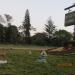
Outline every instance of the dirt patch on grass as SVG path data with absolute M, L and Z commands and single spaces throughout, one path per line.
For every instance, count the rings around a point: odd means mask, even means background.
M 49 54 L 62 55 L 71 53 L 75 53 L 75 47 L 69 48 L 68 48 L 61 47 L 56 49 L 50 50 L 48 50 L 47 53 Z

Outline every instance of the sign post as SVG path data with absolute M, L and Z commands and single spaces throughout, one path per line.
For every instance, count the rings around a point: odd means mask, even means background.
M 75 40 L 75 11 L 71 11 L 70 13 L 70 11 L 66 14 L 65 15 L 65 26 L 69 26 L 74 25 L 74 31 L 73 36 L 74 34 L 73 40 Z M 69 10 L 74 7 L 75 7 L 75 4 L 73 4 L 73 5 L 66 8 L 63 10 Z
M 74 38 L 73 38 L 75 41 L 75 24 L 74 27 Z

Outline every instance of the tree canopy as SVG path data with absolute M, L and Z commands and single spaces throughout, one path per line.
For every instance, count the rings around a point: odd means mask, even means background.
M 49 18 L 47 22 L 47 24 L 45 24 L 45 30 L 47 33 L 49 38 L 52 36 L 55 30 L 55 26 L 51 18 Z
M 23 25 L 23 30 L 25 38 L 26 39 L 24 39 L 26 44 L 30 44 L 31 43 L 30 34 L 31 26 L 30 21 L 29 10 L 27 9 L 26 11 L 24 20 Z

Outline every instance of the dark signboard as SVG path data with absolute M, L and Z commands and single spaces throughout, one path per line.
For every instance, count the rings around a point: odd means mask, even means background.
M 75 25 L 75 11 L 71 11 L 73 12 L 70 12 L 66 14 L 65 15 L 65 26 L 68 26 Z

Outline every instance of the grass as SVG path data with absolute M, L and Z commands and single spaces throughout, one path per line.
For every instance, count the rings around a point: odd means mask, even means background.
M 40 55 L 40 51 L 36 51 L 35 49 L 35 51 L 33 50 L 31 55 L 29 55 L 29 51 L 25 50 L 16 50 L 18 51 L 14 50 L 6 50 L 8 51 L 4 50 L 4 52 L 8 53 L 6 55 L 6 59 L 7 57 L 8 63 L 6 64 L 0 64 L 0 75 L 73 75 L 71 74 L 75 75 L 75 67 L 73 66 L 69 66 L 63 67 L 57 66 L 58 64 L 67 63 L 71 63 L 75 64 L 75 54 L 71 54 L 63 56 L 49 55 L 47 57 L 47 62 L 45 63 L 41 63 L 37 62 L 37 60 Z
M 15 44 L 14 46 L 14 44 L 10 44 L 9 46 L 9 44 L 5 44 L 4 46 L 4 44 L 0 44 L 0 48 L 33 48 L 31 49 L 36 48 L 52 48 L 48 46 L 43 46 L 31 45 L 19 45 Z

